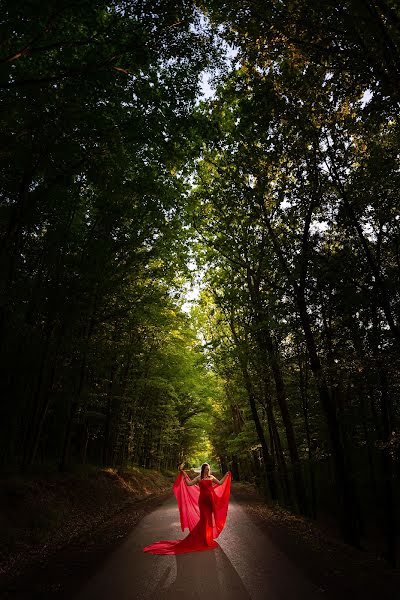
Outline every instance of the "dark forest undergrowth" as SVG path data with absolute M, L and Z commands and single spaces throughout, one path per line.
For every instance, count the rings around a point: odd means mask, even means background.
M 80 538 L 87 536 L 118 514 L 140 504 L 142 500 L 161 496 L 170 490 L 173 477 L 173 473 L 156 471 L 135 467 L 116 469 L 87 466 L 64 474 L 49 471 L 35 472 L 25 476 L 11 476 L 2 480 L 0 490 L 0 576 L 7 576 L 10 572 L 14 576 L 37 561 L 41 561 Z
M 275 505 L 267 505 L 255 486 L 248 483 L 235 483 L 234 488 L 234 495 L 249 516 L 265 533 L 276 547 L 292 561 L 329 598 L 362 598 L 366 600 L 378 598 L 398 598 L 398 591 L 400 584 L 400 571 L 389 566 L 385 559 L 377 554 L 376 548 L 383 540 L 365 541 L 361 549 L 357 549 L 343 542 L 338 528 L 328 516 L 322 516 L 316 521 L 294 514 Z

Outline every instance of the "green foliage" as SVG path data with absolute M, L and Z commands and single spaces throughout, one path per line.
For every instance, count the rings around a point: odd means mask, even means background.
M 346 539 L 357 544 L 375 497 L 378 514 L 384 514 L 388 558 L 394 563 L 397 458 L 400 320 L 399 243 L 399 12 L 392 1 L 310 2 L 212 1 L 205 3 L 147 0 L 140 2 L 82 2 L 77 6 L 34 1 L 22 9 L 18 4 L 6 6 L 0 31 L 3 42 L 0 75 L 4 108 L 0 115 L 1 232 L 0 247 L 0 359 L 2 403 L 0 410 L 0 461 L 20 466 L 58 461 L 61 468 L 88 462 L 173 470 L 181 460 L 193 465 L 208 460 L 217 468 L 267 484 L 271 499 L 313 516 L 326 509 L 341 514 Z M 200 302 L 188 316 L 182 313 L 182 291 L 193 277 L 194 263 L 204 277 Z M 204 69 L 215 70 L 216 94 L 208 101 L 198 101 L 199 80 Z M 220 50 L 231 47 L 231 64 L 224 68 Z M 369 489 L 369 500 L 364 505 L 357 491 Z M 330 491 L 335 484 L 338 494 L 337 507 Z
M 191 2 L 149 2 L 82 2 L 77 6 L 66 3 L 32 2 L 27 6 L 9 5 L 3 13 L 1 73 L 3 108 L 1 115 L 1 220 L 0 277 L 2 406 L 0 418 L 1 462 L 28 466 L 36 461 L 59 460 L 62 469 L 72 462 L 89 460 L 107 463 L 134 461 L 171 467 L 180 458 L 179 437 L 186 424 L 179 424 L 179 406 L 190 401 L 202 408 L 199 358 L 190 358 L 195 343 L 180 310 L 179 288 L 188 275 L 187 229 L 181 205 L 187 184 L 179 176 L 185 161 L 184 149 L 191 146 L 192 113 L 203 68 L 216 62 L 218 52 L 206 23 Z M 149 431 L 163 420 L 165 424 L 151 440 L 147 438 Z
M 209 351 L 209 362 L 224 380 L 226 427 L 221 430 L 217 419 L 212 437 L 222 459 L 234 465 L 239 475 L 248 473 L 249 465 L 243 458 L 253 452 L 251 470 L 256 473 L 260 464 L 279 478 L 275 491 L 273 475 L 267 483 L 277 498 L 293 507 L 291 486 L 296 488 L 297 501 L 304 499 L 315 516 L 334 481 L 326 473 L 334 475 L 345 537 L 357 545 L 364 521 L 378 518 L 369 499 L 357 494 L 357 490 L 374 489 L 377 506 L 385 515 L 387 557 L 395 562 L 394 504 L 399 490 L 392 480 L 398 469 L 396 453 L 390 455 L 391 439 L 396 439 L 400 416 L 397 390 L 399 385 L 400 300 L 398 246 L 399 183 L 398 170 L 399 128 L 398 57 L 400 45 L 398 8 L 391 2 L 374 2 L 316 3 L 304 1 L 285 3 L 217 1 L 206 4 L 209 16 L 223 29 L 225 40 L 236 49 L 230 73 L 221 76 L 215 97 L 199 105 L 198 121 L 204 140 L 189 207 L 201 248 L 199 253 L 205 273 L 203 332 Z M 299 461 L 306 488 L 302 488 Z

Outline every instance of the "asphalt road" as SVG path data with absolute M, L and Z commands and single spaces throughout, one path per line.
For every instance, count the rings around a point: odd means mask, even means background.
M 227 599 L 232 600 L 312 600 L 327 597 L 322 590 L 318 590 L 286 556 L 276 548 L 267 535 L 254 524 L 235 500 L 231 498 L 226 526 L 218 540 L 220 547 L 215 550 L 177 555 L 153 555 L 142 552 L 143 547 L 158 540 L 183 538 L 186 534 L 180 530 L 178 509 L 175 498 L 171 497 L 151 514 L 146 515 L 96 575 L 90 579 L 74 600 L 137 600 L 141 599 L 168 600 L 192 599 L 211 600 Z

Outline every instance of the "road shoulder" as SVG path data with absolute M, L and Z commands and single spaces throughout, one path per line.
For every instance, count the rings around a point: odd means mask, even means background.
M 42 559 L 39 557 L 20 573 L 16 574 L 10 574 L 0 579 L 0 596 L 6 600 L 49 600 L 55 598 L 69 600 L 76 595 L 89 578 L 97 572 L 106 561 L 109 556 L 120 546 L 132 530 L 143 517 L 165 502 L 167 498 L 171 496 L 171 491 L 158 495 L 154 495 L 145 499 L 133 502 L 93 531 L 78 538 L 53 554 Z
M 353 599 L 355 598 L 389 600 L 399 597 L 400 581 L 400 571 L 391 569 L 384 561 L 371 552 L 357 550 L 346 544 L 325 534 L 314 521 L 294 515 L 286 511 L 267 506 L 252 486 L 237 483 L 232 486 L 232 494 L 256 525 L 262 529 L 275 545 L 281 551 L 329 598 Z

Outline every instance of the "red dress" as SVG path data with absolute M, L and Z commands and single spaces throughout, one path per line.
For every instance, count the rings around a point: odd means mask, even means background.
M 214 540 L 221 532 L 225 524 L 228 508 L 230 490 L 231 476 L 230 471 L 222 485 L 214 485 L 212 480 L 203 479 L 193 486 L 187 486 L 184 480 L 184 475 L 181 470 L 173 486 L 173 490 L 177 499 L 180 515 L 181 529 L 189 528 L 189 533 L 183 540 L 163 540 L 145 547 L 144 552 L 155 554 L 177 554 L 196 551 L 209 550 L 219 546 Z

